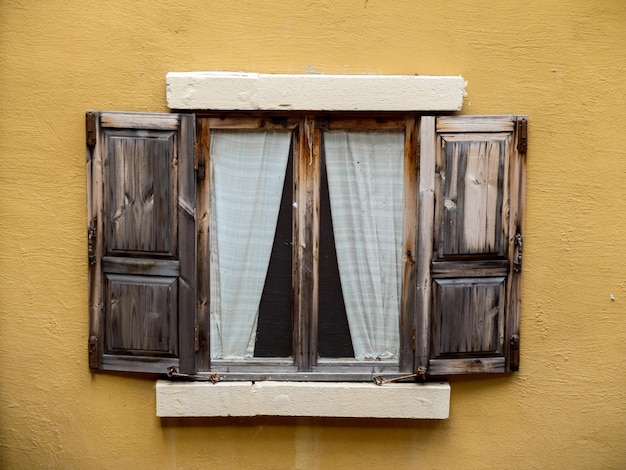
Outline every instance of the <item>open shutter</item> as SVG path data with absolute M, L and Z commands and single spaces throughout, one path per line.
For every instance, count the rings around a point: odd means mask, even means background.
M 166 373 L 169 366 L 175 366 L 184 372 L 194 372 L 194 336 L 196 279 L 194 145 L 195 127 L 193 115 L 177 114 L 95 113 L 87 112 L 88 193 L 90 314 L 89 364 L 92 369 L 153 373 Z
M 514 116 L 447 116 L 422 118 L 421 130 L 419 227 L 420 231 L 417 301 L 418 309 L 416 314 L 421 333 L 416 350 L 416 369 L 423 368 L 431 375 L 507 372 L 517 370 L 519 363 L 520 278 L 523 228 L 524 160 L 526 148 L 526 118 Z

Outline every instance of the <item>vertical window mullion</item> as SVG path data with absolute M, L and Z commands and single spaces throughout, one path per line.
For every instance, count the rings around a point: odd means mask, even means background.
M 404 196 L 402 242 L 402 259 L 403 263 L 402 282 L 402 292 L 400 318 L 400 355 L 399 362 L 401 372 L 413 372 L 413 366 L 416 330 L 417 323 L 415 318 L 416 304 L 415 292 L 417 253 L 417 223 L 418 201 L 417 186 L 419 166 L 418 151 L 418 137 L 419 121 L 413 116 L 406 119 L 404 153 Z
M 319 158 L 320 136 L 319 130 L 315 130 L 313 118 L 304 117 L 297 133 L 297 142 L 294 146 L 294 207 L 293 246 L 294 272 L 293 276 L 294 308 L 294 345 L 295 363 L 299 371 L 309 371 L 316 362 L 317 352 L 317 290 L 319 234 L 319 190 L 320 168 Z
M 196 229 L 197 263 L 197 314 L 195 335 L 197 339 L 195 347 L 196 351 L 196 364 L 198 372 L 205 372 L 210 370 L 210 317 L 209 304 L 210 300 L 209 259 L 209 206 L 210 180 L 207 170 L 210 166 L 210 142 L 211 134 L 209 120 L 205 118 L 198 118 L 196 122 L 196 148 L 195 163 L 197 179 L 196 190 Z

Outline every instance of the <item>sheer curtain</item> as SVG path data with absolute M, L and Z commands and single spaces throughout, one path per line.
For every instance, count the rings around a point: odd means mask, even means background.
M 335 240 L 341 282 L 348 321 L 356 359 L 391 359 L 398 357 L 402 264 L 401 246 L 402 240 L 403 175 L 404 133 L 400 131 L 333 131 L 324 133 L 324 146 Z
M 212 358 L 240 359 L 253 356 L 259 305 L 269 263 L 278 215 L 291 139 L 291 132 L 266 132 L 231 130 L 215 130 L 211 132 L 210 165 L 210 284 L 211 354 Z

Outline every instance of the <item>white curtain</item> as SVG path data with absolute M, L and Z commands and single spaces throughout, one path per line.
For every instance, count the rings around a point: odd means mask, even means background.
M 259 305 L 269 263 L 278 215 L 291 139 L 291 132 L 266 132 L 231 130 L 215 130 L 211 132 L 210 161 L 210 283 L 211 358 L 241 359 L 253 356 Z
M 400 131 L 333 131 L 324 133 L 324 145 L 332 215 L 339 270 L 345 305 L 356 360 L 397 358 L 399 349 L 399 322 L 401 295 L 402 257 L 401 251 L 402 235 L 403 179 L 404 134 Z

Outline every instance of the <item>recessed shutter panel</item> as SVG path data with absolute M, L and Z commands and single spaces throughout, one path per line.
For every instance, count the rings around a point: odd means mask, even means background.
M 421 266 L 418 270 L 418 305 L 422 308 L 417 314 L 423 333 L 416 352 L 417 366 L 425 367 L 430 375 L 507 372 L 518 368 L 520 282 L 523 224 L 522 215 L 524 188 L 524 161 L 526 140 L 526 118 L 512 116 L 454 116 L 450 117 L 424 118 L 422 129 L 421 171 L 429 173 L 420 176 L 420 232 Z
M 195 192 L 193 160 L 194 136 L 194 116 L 181 114 L 104 113 L 87 113 L 89 238 L 90 242 L 90 322 L 89 357 L 90 367 L 96 369 L 154 373 L 165 373 L 170 365 L 187 372 L 193 372 L 193 350 L 195 311 Z

